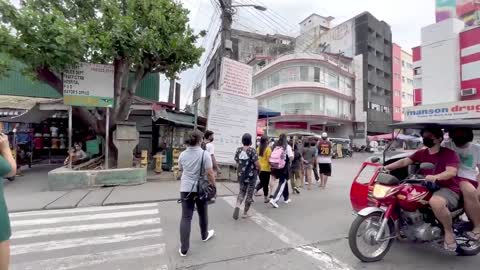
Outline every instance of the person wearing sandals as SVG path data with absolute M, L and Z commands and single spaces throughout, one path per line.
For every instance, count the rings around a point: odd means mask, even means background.
M 9 268 L 10 252 L 10 244 L 9 240 L 11 236 L 11 230 L 7 206 L 4 198 L 3 181 L 0 185 L 0 270 L 6 270 Z M 12 155 L 9 144 L 8 137 L 0 132 L 0 179 L 7 177 L 16 176 L 16 163 Z
M 248 212 L 253 201 L 253 196 L 255 189 L 255 184 L 257 179 L 258 171 L 260 167 L 258 160 L 258 156 L 256 150 L 252 146 L 252 136 L 247 133 L 242 136 L 242 142 L 243 146 L 238 148 L 234 158 L 237 163 L 238 167 L 237 169 L 238 173 L 238 180 L 240 188 L 237 198 L 236 206 L 234 210 L 233 217 L 236 221 L 239 217 L 239 215 L 241 204 L 245 201 L 243 216 L 243 218 L 251 217 Z
M 215 174 L 210 154 L 201 148 L 201 144 L 203 135 L 201 131 L 195 130 L 189 133 L 186 138 L 187 149 L 180 154 L 178 163 L 181 171 L 182 171 L 180 193 L 181 197 L 180 201 L 182 206 L 182 215 L 180 225 L 180 234 L 181 246 L 178 253 L 184 258 L 189 250 L 189 245 L 191 229 L 191 222 L 195 206 L 198 213 L 201 236 L 202 241 L 206 242 L 212 238 L 215 234 L 215 230 L 208 230 L 208 202 L 202 199 L 197 196 L 198 185 L 198 181 L 202 181 L 207 180 L 211 184 L 215 186 Z
M 480 241 L 480 203 L 479 199 L 480 189 L 478 182 L 479 175 L 477 169 L 480 168 L 480 145 L 474 144 L 472 142 L 474 137 L 472 129 L 468 128 L 455 128 L 448 131 L 451 140 L 443 143 L 443 146 L 448 148 L 456 152 L 460 159 L 460 166 L 457 175 L 457 180 L 463 196 L 465 212 L 474 225 L 474 229 L 471 231 L 464 234 L 472 241 Z

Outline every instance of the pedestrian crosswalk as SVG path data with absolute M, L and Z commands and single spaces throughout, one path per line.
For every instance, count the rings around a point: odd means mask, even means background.
M 165 251 L 164 235 L 157 203 L 71 209 L 65 210 L 57 210 L 11 213 L 10 216 L 13 234 L 11 241 L 11 270 L 56 270 L 79 269 L 155 269 L 168 270 L 168 257 Z

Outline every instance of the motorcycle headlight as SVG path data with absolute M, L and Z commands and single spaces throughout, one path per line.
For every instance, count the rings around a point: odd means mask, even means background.
M 386 197 L 390 194 L 393 189 L 393 187 L 381 185 L 379 184 L 375 184 L 373 192 L 373 197 L 379 199 L 385 198 Z

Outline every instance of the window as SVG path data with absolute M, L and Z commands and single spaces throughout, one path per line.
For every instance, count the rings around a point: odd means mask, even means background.
M 402 76 L 402 82 L 406 83 L 405 82 L 406 80 L 404 76 Z
M 401 112 L 401 108 L 399 107 L 395 107 L 395 111 L 396 113 L 400 113 Z
M 381 106 L 382 112 L 386 113 L 390 113 L 390 108 L 386 106 Z
M 396 80 L 400 80 L 400 74 L 396 73 L 394 73 L 394 77 Z
M 404 92 L 402 92 L 402 98 L 405 99 L 406 97 L 406 93 Z
M 413 67 L 414 66 L 410 63 L 405 64 L 407 65 L 407 68 L 412 69 Z
M 413 80 L 407 78 L 407 83 L 409 84 L 413 84 Z
M 279 72 L 274 72 L 271 76 L 271 87 L 275 87 L 275 86 L 279 85 L 280 81 L 279 83 Z
M 314 70 L 314 82 L 320 82 L 320 69 L 319 67 L 315 67 Z
M 396 91 L 398 90 L 394 91 L 395 96 L 400 96 L 400 91 Z
M 327 80 L 327 84 L 329 88 L 338 89 L 339 87 L 338 75 L 327 72 L 326 75 Z
M 414 75 L 421 75 L 422 74 L 421 69 L 420 67 L 416 67 L 418 68 L 414 68 Z
M 402 60 L 402 67 L 405 67 L 405 61 Z
M 333 97 L 326 96 L 325 99 L 326 114 L 329 116 L 338 116 L 338 111 L 339 107 L 338 105 L 339 101 L 337 98 Z
M 401 61 L 400 58 L 396 57 L 394 58 L 395 60 L 394 59 L 395 63 L 396 64 L 400 64 Z
M 307 66 L 301 66 L 300 69 L 300 81 L 308 81 L 308 70 L 309 70 Z

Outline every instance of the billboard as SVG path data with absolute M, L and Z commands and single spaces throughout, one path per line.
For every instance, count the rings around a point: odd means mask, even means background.
M 471 101 L 463 101 L 448 103 L 408 107 L 404 109 L 405 121 L 412 122 L 419 122 L 429 120 L 444 120 L 465 119 L 480 118 L 480 100 L 473 100 Z
M 456 8 L 457 0 L 436 0 L 436 21 L 437 23 L 441 21 L 445 20 L 449 18 L 453 18 L 457 17 L 456 12 Z
M 224 57 L 222 60 L 221 74 L 220 79 L 219 90 L 228 93 L 241 96 L 250 97 L 252 94 L 252 84 L 253 68 L 250 66 L 234 60 Z
M 241 138 L 245 133 L 249 133 L 255 139 L 257 132 L 258 105 L 257 100 L 253 98 L 240 96 L 230 93 L 218 91 L 212 91 L 210 98 L 210 105 L 208 115 L 207 129 L 215 132 L 215 158 L 220 164 L 235 165 L 234 156 L 237 148 L 241 146 Z
M 326 52 L 335 53 L 343 52 L 345 56 L 350 57 L 355 57 L 354 44 L 355 40 L 354 31 L 354 20 L 352 19 L 341 24 L 333 28 L 320 36 L 320 44 L 325 43 L 328 45 Z
M 63 89 L 64 105 L 93 107 L 113 107 L 114 101 L 114 69 L 113 65 L 92 64 L 86 63 L 82 63 L 65 68 L 63 74 Z

